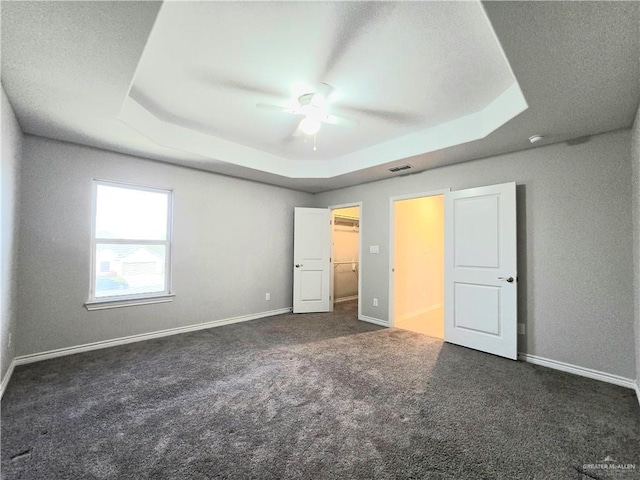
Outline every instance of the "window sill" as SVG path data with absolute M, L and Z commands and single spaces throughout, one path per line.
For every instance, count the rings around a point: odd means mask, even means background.
M 121 299 L 121 298 L 95 300 L 86 302 L 84 306 L 90 311 L 107 309 L 151 304 L 171 302 L 175 299 L 175 294 L 161 294 L 161 295 L 145 297 Z

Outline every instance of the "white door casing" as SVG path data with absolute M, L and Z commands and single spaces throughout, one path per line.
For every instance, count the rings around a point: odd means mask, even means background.
M 358 317 L 360 317 L 361 309 L 361 301 L 362 295 L 359 293 L 362 291 L 361 282 L 362 275 L 360 274 L 361 270 L 362 247 L 362 206 L 363 202 L 353 202 L 355 203 L 350 203 L 334 205 L 329 206 L 331 222 L 331 226 L 330 273 L 330 312 L 334 311 L 335 294 L 334 289 L 334 272 L 336 259 L 333 242 L 334 242 L 334 234 L 335 220 L 334 216 L 336 210 L 355 207 L 358 208 L 359 217 L 358 240 L 358 265 L 357 280 L 358 302 Z
M 330 209 L 296 207 L 294 211 L 294 249 L 293 282 L 293 313 L 327 312 L 330 310 L 330 268 L 331 236 Z
M 516 187 L 515 182 L 450 192 L 445 195 L 445 341 L 512 359 L 517 359 L 517 256 L 516 233 Z
M 395 269 L 395 221 L 395 206 L 396 202 L 401 201 L 434 196 L 445 195 L 452 190 L 449 188 L 437 190 L 390 197 L 389 212 L 389 298 L 388 318 L 390 326 L 394 326 L 395 322 L 394 314 L 395 304 L 395 278 L 396 274 Z

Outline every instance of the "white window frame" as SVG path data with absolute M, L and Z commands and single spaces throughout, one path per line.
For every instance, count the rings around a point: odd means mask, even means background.
M 89 300 L 84 305 L 89 310 L 94 310 L 168 302 L 172 302 L 175 296 L 172 292 L 172 268 L 173 222 L 173 191 L 169 189 L 95 179 L 92 183 L 91 249 L 90 262 Z M 96 237 L 97 193 L 99 185 L 165 194 L 167 198 L 167 231 L 164 240 L 116 239 L 104 239 Z M 95 298 L 96 258 L 96 250 L 97 244 L 122 244 L 161 245 L 165 246 L 165 291 L 141 294 L 118 295 Z

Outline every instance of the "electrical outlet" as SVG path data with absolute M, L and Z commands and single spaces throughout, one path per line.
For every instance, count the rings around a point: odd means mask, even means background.
M 525 335 L 526 331 L 525 324 L 523 323 L 518 323 L 518 334 L 523 335 Z
M 377 298 L 373 298 L 373 305 L 374 307 L 378 307 L 379 303 L 378 305 L 378 300 Z
M 270 301 L 270 293 L 266 293 L 265 295 L 265 299 L 266 301 Z

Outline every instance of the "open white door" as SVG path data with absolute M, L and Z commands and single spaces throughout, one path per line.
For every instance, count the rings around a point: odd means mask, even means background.
M 294 240 L 293 313 L 329 312 L 330 306 L 330 276 L 331 270 L 330 260 L 331 238 L 330 209 L 306 208 L 296 207 L 294 213 Z
M 517 302 L 516 187 L 515 182 L 451 192 L 446 194 L 445 213 L 445 341 L 512 359 L 517 359 Z

